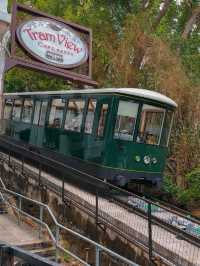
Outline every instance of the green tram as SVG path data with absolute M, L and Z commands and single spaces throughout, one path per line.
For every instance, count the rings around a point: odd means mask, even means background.
M 124 187 L 132 182 L 137 183 L 157 185 L 161 183 L 166 160 L 168 146 L 172 124 L 173 114 L 177 106 L 175 102 L 169 98 L 156 92 L 140 89 L 124 88 L 114 89 L 94 89 L 47 92 L 13 93 L 5 94 L 3 126 L 3 137 L 35 150 L 41 154 L 48 156 L 74 168 L 110 182 L 116 185 Z

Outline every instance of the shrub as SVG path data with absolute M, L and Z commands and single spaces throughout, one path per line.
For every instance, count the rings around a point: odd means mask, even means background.
M 177 196 L 178 196 L 178 200 L 182 203 L 188 206 L 197 207 L 197 206 L 200 201 L 200 167 L 198 167 L 188 174 L 186 175 L 187 187 L 185 190 L 180 190 Z

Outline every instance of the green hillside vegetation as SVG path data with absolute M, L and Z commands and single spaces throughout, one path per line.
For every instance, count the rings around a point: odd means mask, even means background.
M 99 82 L 100 87 L 139 87 L 158 91 L 167 95 L 178 103 L 178 109 L 175 116 L 168 163 L 166 169 L 167 178 L 164 187 L 166 191 L 173 194 L 177 201 L 187 205 L 199 201 L 200 187 L 200 109 L 200 2 L 196 0 L 162 0 L 125 0 L 58 0 L 33 0 L 29 1 L 21 0 L 20 2 L 73 22 L 92 28 L 93 32 L 93 79 Z M 50 78 L 46 75 L 18 69 L 14 69 L 6 75 L 6 91 L 24 91 L 67 89 L 73 86 L 58 78 Z

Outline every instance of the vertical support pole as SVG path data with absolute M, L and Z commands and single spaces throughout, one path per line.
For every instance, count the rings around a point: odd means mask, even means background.
M 1 178 L 3 178 L 3 162 L 2 160 L 1 167 Z
M 95 262 L 95 266 L 100 266 L 100 251 L 99 247 L 96 246 L 95 250 L 96 250 Z
M 9 149 L 8 160 L 8 164 L 10 167 L 10 156 L 11 158 L 10 154 L 10 150 Z
M 22 155 L 21 165 L 22 169 L 21 167 L 21 172 L 23 175 L 24 171 L 24 157 Z
M 19 205 L 18 209 L 19 207 L 18 218 L 18 223 L 20 226 L 21 220 L 21 215 L 20 211 L 22 210 L 22 200 L 20 196 L 19 199 Z
M 85 260 L 87 264 L 88 263 L 89 257 L 89 252 L 90 248 L 85 248 L 86 254 Z
M 0 74 L 0 118 L 2 121 L 3 117 L 3 98 L 4 84 L 4 76 L 1 72 Z M 4 60 L 6 59 L 2 60 L 0 61 L 6 61 Z M 4 64 L 6 63 L 1 62 L 2 65 L 2 63 Z M 4 57 L 5 59 L 5 54 Z
M 148 228 L 149 244 L 148 242 L 149 248 L 149 265 L 151 266 L 152 264 L 153 249 L 152 240 L 152 219 L 151 208 L 151 204 L 152 203 L 148 202 Z
M 16 166 L 14 160 L 13 162 L 13 169 L 14 175 L 16 172 Z
M 99 205 L 98 190 L 96 190 L 96 212 L 95 216 L 96 222 L 95 220 L 96 226 L 96 240 L 98 243 L 98 222 L 99 224 L 98 220 L 98 217 L 99 213 L 98 215 L 99 210 L 99 206 L 97 205 Z
M 41 164 L 40 162 L 39 167 L 38 180 L 39 188 L 41 184 Z
M 96 227 L 98 224 L 98 190 L 96 190 Z
M 13 266 L 14 264 L 14 255 L 12 249 L 8 247 L 4 246 L 3 245 L 0 249 L 0 266 Z
M 40 206 L 40 221 L 43 222 L 43 212 L 44 208 L 41 204 Z M 39 240 L 41 237 L 42 229 L 42 225 L 40 222 L 39 233 Z
M 55 260 L 56 258 L 56 262 L 58 262 L 58 251 L 59 237 L 59 226 L 56 225 L 56 256 Z
M 62 201 L 64 204 L 64 199 L 65 185 L 65 181 L 63 176 L 62 181 Z
M 11 17 L 7 10 L 8 4 L 8 0 L 1 0 L 0 11 L 0 119 L 4 118 L 3 117 L 3 102 L 4 84 L 4 75 L 5 71 L 6 53 L 6 48 L 8 41 L 6 38 L 8 31 L 9 24 L 11 23 Z M 0 128 L 2 127 L 2 123 L 1 122 Z

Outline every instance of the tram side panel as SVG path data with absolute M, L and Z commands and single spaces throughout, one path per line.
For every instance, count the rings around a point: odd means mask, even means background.
M 166 159 L 167 152 L 167 148 L 156 145 L 152 145 L 152 143 L 137 143 L 137 137 L 141 120 L 141 114 L 142 106 L 145 105 L 145 113 L 147 109 L 147 105 L 143 104 L 143 100 L 139 99 L 119 97 L 112 95 L 96 95 L 80 96 L 76 97 L 85 101 L 81 127 L 79 131 L 73 130 L 66 125 L 67 112 L 63 118 L 62 126 L 57 127 L 49 125 L 50 109 L 50 105 L 52 101 L 52 97 L 45 98 L 38 95 L 34 100 L 34 110 L 30 123 L 26 123 L 21 121 L 23 117 L 19 107 L 24 102 L 18 99 L 12 108 L 11 116 L 4 120 L 5 126 L 5 135 L 9 136 L 18 141 L 37 147 L 40 152 L 75 168 L 100 178 L 109 180 L 118 185 L 123 186 L 132 181 L 139 181 L 143 182 L 150 181 L 153 183 L 160 182 Z M 88 107 L 89 102 L 89 98 L 93 98 L 93 106 L 96 101 L 92 130 L 87 132 L 86 128 Z M 68 99 L 67 113 L 70 108 L 69 100 L 77 98 L 71 96 Z M 145 158 L 151 161 L 145 164 Z M 160 112 L 159 107 L 157 107 L 156 112 Z M 158 130 L 152 127 L 152 131 Z M 92 119 L 92 115 L 88 118 Z

